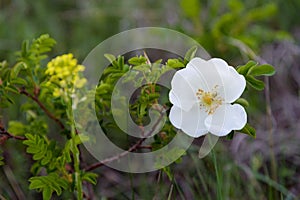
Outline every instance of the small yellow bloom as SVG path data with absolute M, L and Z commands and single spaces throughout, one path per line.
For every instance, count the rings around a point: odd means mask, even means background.
M 86 81 L 86 79 L 85 78 L 81 78 L 79 72 L 80 72 L 84 71 L 85 67 L 84 66 L 77 63 L 77 59 L 73 58 L 73 54 L 68 53 L 70 54 L 65 54 L 57 57 L 53 59 L 47 64 L 47 68 L 45 72 L 46 75 L 49 75 L 49 79 L 48 83 L 45 83 L 48 85 L 52 83 L 55 86 L 59 88 L 55 88 L 53 92 L 53 96 L 58 97 L 64 95 L 70 95 L 72 92 L 74 87 L 77 88 L 81 88 L 85 85 Z
M 53 94 L 54 97 L 58 97 L 61 96 L 62 91 L 58 88 L 55 88 Z

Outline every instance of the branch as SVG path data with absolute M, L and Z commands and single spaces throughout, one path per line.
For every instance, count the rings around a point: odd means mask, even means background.
M 12 138 L 18 140 L 27 140 L 27 138 L 22 136 L 16 136 L 10 133 L 3 128 L 1 126 L 0 131 L 0 144 L 4 143 L 6 140 Z
M 146 134 L 144 138 L 142 138 L 139 140 L 132 146 L 126 151 L 123 152 L 119 154 L 109 158 L 107 158 L 99 162 L 93 164 L 89 166 L 84 169 L 86 171 L 91 171 L 95 169 L 104 165 L 104 164 L 112 162 L 121 158 L 125 156 L 131 152 L 135 151 L 141 147 L 142 143 L 146 140 L 148 136 L 152 135 L 152 134 L 155 130 L 164 116 L 162 110 L 160 110 L 160 116 L 150 131 Z
M 20 94 L 24 94 L 26 96 L 30 98 L 38 104 L 41 109 L 45 112 L 47 116 L 53 120 L 59 125 L 61 129 L 65 129 L 65 127 L 63 123 L 48 110 L 40 100 L 36 97 L 38 95 L 33 96 L 32 94 L 28 93 L 28 91 L 24 88 L 20 88 L 22 89 L 19 89 Z

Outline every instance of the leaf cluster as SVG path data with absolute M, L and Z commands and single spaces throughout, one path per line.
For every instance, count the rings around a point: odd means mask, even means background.
M 15 94 L 19 94 L 21 87 L 25 87 L 31 91 L 44 77 L 43 73 L 43 69 L 41 67 L 41 61 L 47 58 L 47 54 L 52 48 L 56 42 L 47 33 L 34 40 L 30 43 L 29 41 L 24 41 L 22 46 L 22 50 L 17 53 L 17 62 L 11 68 L 6 61 L 0 62 L 0 107 L 8 107 L 9 105 L 14 103 L 11 93 Z
M 264 76 L 272 76 L 276 73 L 274 67 L 268 64 L 259 65 L 256 61 L 250 61 L 244 65 L 237 68 L 237 72 L 245 77 L 247 86 L 259 91 L 263 90 L 265 86 L 264 82 L 258 79 L 259 77 Z M 240 130 L 237 131 L 251 136 L 255 138 L 256 136 L 256 130 L 248 123 Z M 248 101 L 247 100 L 243 98 L 239 98 L 234 102 L 243 106 L 244 107 L 248 107 L 249 105 Z M 228 139 L 232 139 L 234 135 L 235 131 L 232 131 L 227 137 Z
M 275 70 L 274 67 L 268 64 L 258 65 L 258 63 L 253 61 L 249 61 L 248 63 L 242 66 L 239 66 L 237 69 L 238 73 L 244 76 L 247 82 L 247 85 L 259 91 L 264 89 L 264 82 L 258 79 L 257 78 L 257 77 L 266 76 L 272 76 L 275 74 Z
M 27 146 L 26 152 L 32 155 L 32 157 L 35 162 L 32 166 L 31 170 L 36 176 L 29 178 L 30 183 L 29 189 L 36 189 L 43 193 L 43 199 L 49 199 L 54 191 L 60 196 L 64 190 L 75 190 L 74 179 L 72 172 L 72 169 L 67 169 L 71 167 L 72 161 L 71 155 L 73 152 L 73 144 L 72 139 L 66 141 L 64 148 L 59 147 L 54 140 L 49 140 L 46 136 L 42 136 L 35 134 L 25 134 L 27 139 L 22 143 Z M 89 172 L 82 171 L 80 175 L 81 176 L 81 180 L 96 184 L 97 178 L 97 174 Z M 75 145 L 81 144 L 83 140 L 88 139 L 77 135 L 75 139 Z M 42 169 L 46 170 L 47 176 L 41 176 L 37 175 L 42 171 Z
M 61 177 L 56 173 L 51 173 L 45 176 L 32 177 L 28 180 L 30 181 L 29 189 L 34 190 L 32 189 L 36 189 L 40 192 L 42 192 L 43 198 L 45 200 L 50 200 L 53 192 L 57 192 L 55 193 L 59 196 L 61 195 L 63 190 L 66 190 L 69 186 L 68 182 L 63 178 Z
M 135 123 L 140 126 L 146 126 L 150 121 L 149 112 L 153 105 L 158 104 L 165 106 L 167 108 L 171 106 L 168 97 L 169 89 L 163 87 L 163 86 L 156 84 L 158 80 L 162 78 L 167 72 L 184 68 L 189 61 L 194 57 L 198 47 L 192 47 L 186 54 L 184 58 L 172 58 L 163 62 L 162 59 L 152 62 L 151 63 L 145 51 L 143 55 L 139 55 L 126 59 L 122 56 L 115 57 L 114 55 L 106 54 L 104 55 L 111 63 L 104 71 L 96 91 L 96 112 L 101 126 L 107 135 L 113 138 L 121 138 L 123 134 L 114 121 L 111 111 L 111 96 L 117 82 L 122 80 L 122 84 L 126 89 L 126 84 L 133 84 L 137 88 L 133 95 L 128 98 L 126 95 L 117 97 L 120 99 L 117 103 L 122 104 L 126 102 L 130 103 L 129 108 L 130 116 Z M 167 120 L 161 131 L 154 136 L 154 140 L 151 145 L 153 151 L 154 151 L 163 147 L 171 141 L 176 134 L 177 129 Z M 119 116 L 124 116 L 125 112 L 120 110 Z M 115 142 L 119 143 L 120 139 Z M 118 91 L 114 91 L 118 95 Z

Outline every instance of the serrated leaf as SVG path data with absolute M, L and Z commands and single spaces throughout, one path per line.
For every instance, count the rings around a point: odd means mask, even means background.
M 251 136 L 255 138 L 256 136 L 256 130 L 251 126 L 247 123 L 244 127 L 243 129 L 237 131 L 243 133 L 244 133 Z
M 246 75 L 246 80 L 248 84 L 252 87 L 257 90 L 263 90 L 264 88 L 264 82 L 257 79 L 250 75 L 248 75 L 247 77 Z
M 268 76 L 272 76 L 274 75 L 276 71 L 275 71 L 274 67 L 268 64 L 264 64 L 264 65 L 255 66 L 251 67 L 247 74 L 254 76 L 263 76 L 261 75 Z

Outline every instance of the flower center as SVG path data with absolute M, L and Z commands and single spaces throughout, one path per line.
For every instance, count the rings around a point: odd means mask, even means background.
M 222 105 L 223 100 L 218 94 L 216 90 L 218 86 L 216 85 L 211 92 L 207 92 L 201 89 L 198 89 L 197 93 L 196 91 L 196 95 L 199 101 L 200 107 L 201 108 L 205 108 L 205 112 L 206 112 L 209 114 L 213 114 L 217 108 L 221 105 Z

